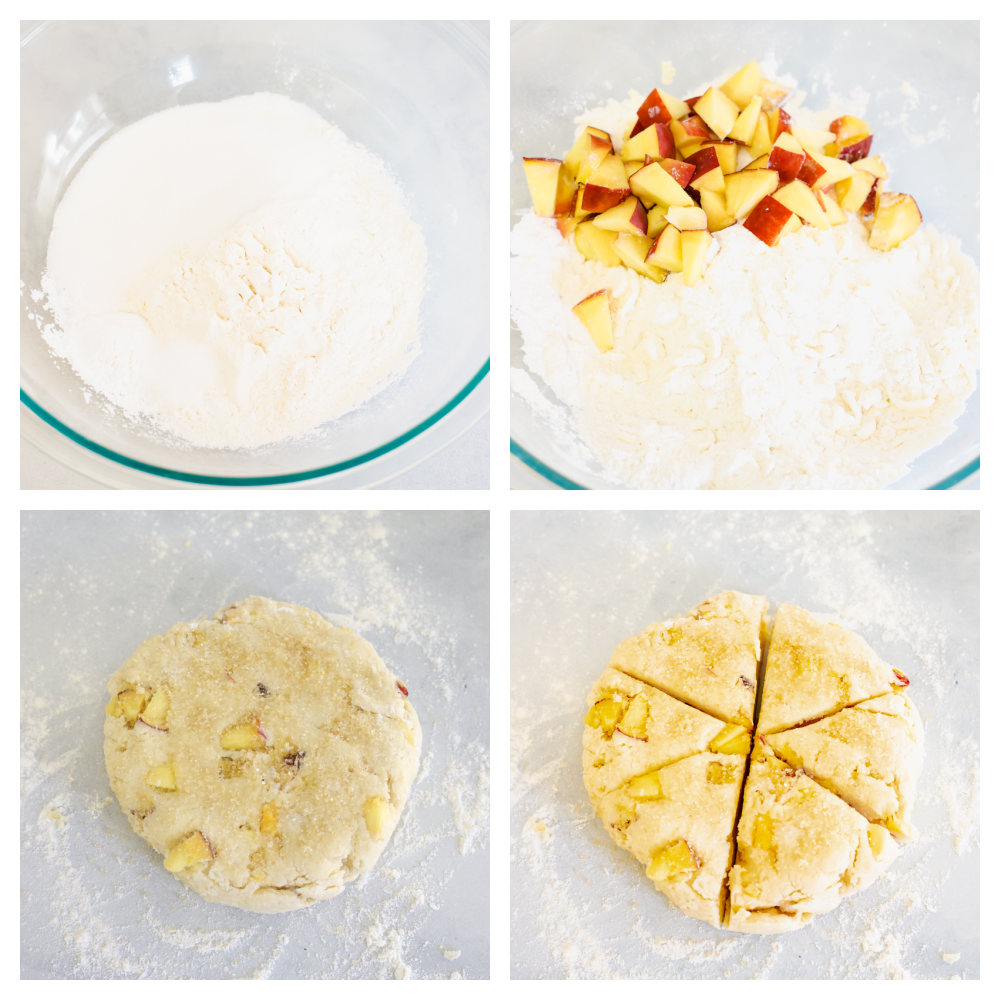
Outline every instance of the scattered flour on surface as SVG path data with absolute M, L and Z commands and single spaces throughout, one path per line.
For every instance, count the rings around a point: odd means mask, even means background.
M 44 624 L 22 648 L 29 668 L 21 677 L 24 967 L 54 978 L 131 979 L 276 978 L 452 978 L 456 972 L 422 939 L 445 936 L 436 915 L 470 884 L 467 866 L 488 846 L 488 730 L 476 730 L 473 697 L 482 697 L 485 663 L 470 665 L 467 629 L 441 603 L 438 577 L 415 566 L 405 546 L 410 529 L 393 513 L 163 513 L 121 515 L 130 532 L 128 549 L 115 557 L 113 570 L 99 560 L 76 558 L 70 523 L 57 562 L 35 561 L 24 586 L 25 620 Z M 249 592 L 249 579 L 271 580 L 280 597 L 304 602 L 367 637 L 409 686 L 425 730 L 421 769 L 402 818 L 378 866 L 336 898 L 305 910 L 266 918 L 206 903 L 162 871 L 162 859 L 134 836 L 109 792 L 102 754 L 103 684 L 118 663 L 108 661 L 108 648 L 119 648 L 123 660 L 144 636 L 162 631 L 163 595 L 185 595 L 176 621 L 208 613 Z M 487 957 L 465 946 L 459 979 L 488 976 Z M 80 515 L 99 520 L 119 515 Z

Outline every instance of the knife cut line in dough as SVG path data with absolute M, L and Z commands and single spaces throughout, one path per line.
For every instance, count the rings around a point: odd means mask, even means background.
M 686 616 L 650 626 L 644 633 L 620 643 L 588 700 L 588 724 L 585 728 L 584 781 L 591 799 L 614 841 L 645 861 L 658 887 L 688 915 L 753 934 L 793 930 L 837 905 L 843 896 L 865 889 L 899 854 L 895 841 L 912 836 L 908 821 L 922 754 L 922 731 L 917 710 L 901 690 L 907 679 L 881 660 L 859 636 L 792 605 L 781 605 L 769 634 L 765 598 L 728 591 L 700 604 Z M 818 828 L 803 838 L 792 823 L 774 872 L 809 872 L 811 866 L 844 862 L 839 880 L 829 885 L 810 883 L 815 899 L 799 890 L 759 908 L 751 907 L 754 877 L 765 877 L 767 865 L 738 873 L 740 898 L 733 922 L 732 881 L 743 837 L 745 851 L 754 837 L 741 829 L 749 790 L 766 759 L 782 781 L 793 781 L 833 825 L 833 839 Z M 717 851 L 728 845 L 730 854 L 726 876 L 706 897 L 690 887 L 698 869 L 697 853 L 678 833 L 686 797 L 674 794 L 669 844 L 653 845 L 662 782 L 676 764 L 694 767 L 693 759 L 734 738 L 725 751 L 744 761 L 728 832 L 716 815 Z M 635 721 L 652 717 L 645 709 L 627 709 L 625 701 L 639 695 L 658 706 L 656 715 L 693 713 L 702 723 L 700 740 L 666 750 Z M 626 731 L 608 756 L 614 758 L 613 782 L 594 778 L 601 745 L 611 746 L 611 729 L 599 734 L 596 716 L 613 728 L 620 719 Z M 608 819 L 625 811 L 629 825 L 642 818 L 630 837 Z M 706 719 L 729 723 L 705 748 L 711 725 Z M 759 727 L 753 757 L 749 739 L 756 722 Z M 623 703 L 609 706 L 608 692 L 615 690 Z M 808 913 L 801 904 L 806 897 L 816 903 Z M 760 718 L 772 720 L 766 737 Z M 808 808 L 802 814 L 808 826 L 814 818 Z M 670 773 L 671 782 L 686 768 Z M 685 821 L 694 829 L 695 815 Z

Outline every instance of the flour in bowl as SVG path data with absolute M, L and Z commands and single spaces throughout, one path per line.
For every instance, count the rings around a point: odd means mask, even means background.
M 270 93 L 178 107 L 149 116 L 117 133 L 94 152 L 69 187 L 55 214 L 43 286 L 56 322 L 43 331 L 47 342 L 90 386 L 135 421 L 143 419 L 192 445 L 217 448 L 252 448 L 298 434 L 356 408 L 402 374 L 419 350 L 418 314 L 424 287 L 426 252 L 421 232 L 411 219 L 402 192 L 382 161 L 304 105 Z
M 973 260 L 961 252 L 958 241 L 925 225 L 889 253 L 870 248 L 865 226 L 851 213 L 847 223 L 822 231 L 806 225 L 771 248 L 739 224 L 717 231 L 702 281 L 688 288 L 678 273 L 657 284 L 628 269 L 585 260 L 571 240 L 561 238 L 554 219 L 525 214 L 512 231 L 511 312 L 523 336 L 525 364 L 571 409 L 576 433 L 615 484 L 643 489 L 828 488 L 880 488 L 905 476 L 908 463 L 946 437 L 976 386 L 979 275 Z M 608 291 L 615 348 L 602 354 L 572 310 L 573 305 L 603 288 Z M 617 145 L 641 97 L 634 93 L 627 102 L 612 101 L 575 119 L 608 131 Z M 528 378 L 511 381 L 518 392 Z

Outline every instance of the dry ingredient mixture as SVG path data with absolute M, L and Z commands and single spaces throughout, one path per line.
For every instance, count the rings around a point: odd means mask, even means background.
M 94 390 L 132 421 L 143 421 L 192 445 L 215 448 L 253 448 L 302 433 L 356 408 L 402 374 L 418 352 L 418 311 L 423 294 L 426 252 L 420 229 L 411 220 L 402 191 L 381 160 L 304 105 L 273 94 L 262 93 L 219 102 L 183 106 L 154 114 L 122 130 L 97 149 L 72 182 L 56 211 L 42 286 L 55 322 L 43 326 L 45 341 Z
M 525 365 L 572 411 L 568 421 L 523 370 L 512 371 L 512 385 L 551 432 L 557 449 L 574 465 L 599 464 L 611 484 L 636 488 L 878 488 L 904 477 L 909 462 L 946 437 L 976 385 L 979 276 L 973 260 L 960 251 L 958 242 L 926 225 L 888 253 L 869 247 L 867 229 L 852 212 L 845 223 L 823 231 L 807 224 L 771 247 L 739 224 L 714 232 L 702 278 L 690 288 L 678 273 L 657 284 L 630 268 L 584 259 L 571 236 L 564 240 L 554 220 L 527 212 L 512 232 L 511 313 L 523 336 Z M 633 90 L 626 101 L 611 100 L 576 117 L 579 136 L 587 125 L 608 132 L 618 153 L 644 97 Z M 612 350 L 601 351 L 571 307 L 606 289 L 614 341 Z M 786 105 L 792 121 L 805 128 L 826 129 L 832 113 L 814 115 L 800 105 L 805 94 L 796 93 Z
M 513 978 L 832 979 L 979 978 L 978 956 L 973 941 L 954 939 L 966 904 L 977 892 L 979 828 L 978 653 L 975 587 L 958 585 L 951 596 L 926 572 L 947 554 L 958 580 L 978 578 L 978 540 L 961 515 L 702 513 L 519 514 L 512 525 L 511 780 L 512 900 L 512 973 Z M 583 714 L 579 696 L 601 669 L 620 637 L 726 583 L 827 609 L 845 626 L 861 633 L 907 673 L 926 729 L 926 757 L 913 815 L 920 837 L 866 893 L 780 940 L 733 934 L 690 921 L 654 890 L 639 864 L 610 843 L 588 800 L 577 749 Z
M 443 579 L 428 566 L 418 571 L 399 515 L 222 513 L 126 515 L 128 523 L 99 526 L 128 540 L 111 570 L 85 544 L 79 552 L 72 539 L 98 530 L 93 522 L 25 524 L 32 554 L 42 551 L 37 534 L 61 537 L 59 559 L 28 557 L 25 573 L 25 621 L 45 624 L 24 642 L 21 730 L 23 905 L 22 968 L 44 977 L 81 979 L 486 978 L 489 964 L 483 927 L 471 926 L 466 938 L 450 916 L 488 876 L 489 751 L 485 704 L 485 639 L 474 640 L 475 629 L 443 609 Z M 133 835 L 110 789 L 101 758 L 100 720 L 109 647 L 130 653 L 130 643 L 162 625 L 163 594 L 184 594 L 177 610 L 197 618 L 203 604 L 243 595 L 265 579 L 318 608 L 332 621 L 377 643 L 388 666 L 407 678 L 411 699 L 422 713 L 423 735 L 420 769 L 397 829 L 374 870 L 339 897 L 293 913 L 265 917 L 207 903 L 162 871 L 162 860 Z M 483 552 L 478 529 L 465 515 L 447 531 L 463 535 L 470 553 Z M 83 515 L 106 521 L 115 515 Z

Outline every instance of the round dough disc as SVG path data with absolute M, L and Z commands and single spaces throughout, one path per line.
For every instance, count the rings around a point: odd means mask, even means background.
M 396 826 L 418 767 L 421 731 L 405 687 L 388 671 L 370 643 L 303 607 L 251 596 L 218 612 L 213 618 L 180 624 L 145 641 L 109 681 L 105 728 L 105 758 L 111 785 L 134 830 L 165 857 L 164 866 L 207 900 L 265 913 L 289 911 L 338 894 L 345 884 L 373 866 Z

